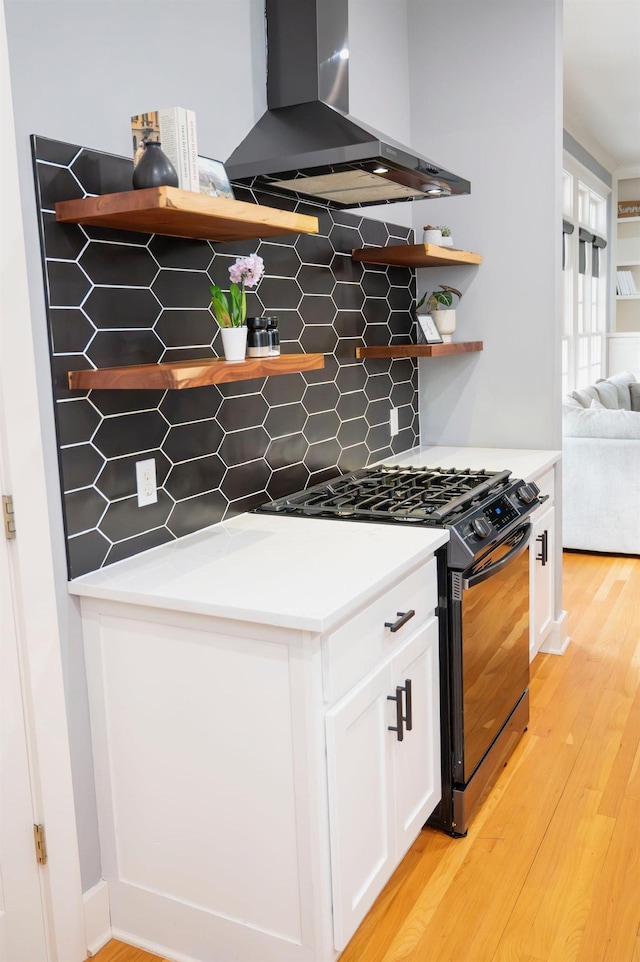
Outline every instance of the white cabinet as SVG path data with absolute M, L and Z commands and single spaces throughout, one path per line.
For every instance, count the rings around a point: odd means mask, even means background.
M 404 855 L 419 833 L 420 829 L 441 798 L 439 666 L 439 632 L 437 619 L 433 618 L 395 655 L 392 665 L 392 674 L 396 686 L 405 686 L 407 680 L 411 680 L 412 729 L 405 733 L 401 743 L 394 742 L 395 830 L 397 861 Z M 393 709 L 396 703 L 389 703 L 389 707 Z
M 635 333 L 611 333 L 607 335 L 608 363 L 608 376 L 627 371 L 633 373 L 640 381 L 640 330 Z
M 326 721 L 329 805 L 335 946 L 343 949 L 440 799 L 438 620 L 431 617 L 397 651 L 328 711 Z
M 380 585 L 376 582 L 325 632 L 252 622 L 87 596 L 82 603 L 103 872 L 109 887 L 111 925 L 123 940 L 152 947 L 156 954 L 210 962 L 334 962 L 440 798 L 438 644 L 436 565 L 433 556 Z M 387 699 L 410 679 L 412 724 L 400 742 L 389 727 L 395 725 L 395 703 Z M 405 695 L 401 712 L 410 716 Z M 408 610 L 416 613 L 396 626 Z
M 554 583 L 555 531 L 555 510 L 552 503 L 547 502 L 533 515 L 530 555 L 530 618 L 530 661 L 534 658 L 551 632 L 554 622 Z
M 530 546 L 530 661 L 542 650 L 546 653 L 563 654 L 569 642 L 569 638 L 566 634 L 566 612 L 561 607 L 562 573 L 562 554 L 560 524 L 557 507 L 561 502 L 559 487 L 559 462 L 542 473 L 530 475 L 528 479 L 535 481 L 546 500 L 532 515 L 532 536 Z

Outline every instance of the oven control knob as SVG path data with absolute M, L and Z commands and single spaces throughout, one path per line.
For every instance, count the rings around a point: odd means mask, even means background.
M 471 526 L 476 536 L 482 539 L 488 537 L 491 533 L 491 526 L 485 518 L 481 517 L 472 519 Z
M 519 500 L 524 504 L 529 504 L 535 500 L 537 496 L 537 486 L 530 484 L 524 484 L 518 488 L 516 493 Z

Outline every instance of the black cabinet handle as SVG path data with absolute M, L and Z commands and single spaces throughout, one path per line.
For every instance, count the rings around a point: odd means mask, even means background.
M 397 622 L 385 622 L 384 626 L 390 629 L 392 633 L 397 631 L 415 615 L 415 610 L 411 609 L 406 612 L 397 612 L 398 618 Z
M 404 720 L 402 710 L 402 693 L 404 689 L 400 686 L 396 686 L 396 692 L 395 696 L 387 696 L 387 700 L 395 701 L 396 705 L 396 726 L 388 726 L 388 731 L 393 731 L 397 733 L 397 739 L 399 742 L 403 741 L 404 735 L 403 722 Z
M 541 562 L 542 566 L 546 566 L 548 562 L 548 531 L 545 529 L 542 533 L 536 537 L 536 541 L 540 543 L 540 553 L 536 556 L 536 560 Z
M 412 684 L 411 679 L 405 679 L 405 686 L 396 686 L 396 692 L 395 696 L 387 696 L 387 700 L 395 701 L 396 705 L 396 726 L 388 726 L 388 730 L 396 732 L 398 741 L 403 741 L 404 737 L 404 731 L 412 731 Z M 405 714 L 403 714 L 402 706 L 403 692 L 405 697 Z
M 406 714 L 404 717 L 405 726 L 407 731 L 412 731 L 412 684 L 411 679 L 406 679 L 404 688 L 405 694 L 405 700 Z

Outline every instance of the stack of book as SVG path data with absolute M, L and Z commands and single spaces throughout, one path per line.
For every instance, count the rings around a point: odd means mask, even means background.
M 635 295 L 639 293 L 633 274 L 630 270 L 616 270 L 616 293 L 619 295 Z
M 180 189 L 196 192 L 200 191 L 199 180 L 196 123 L 194 111 L 179 107 L 172 107 L 131 116 L 131 128 L 133 144 L 134 164 L 138 162 L 144 150 L 144 143 L 150 140 L 159 141 L 163 151 L 172 163 L 178 175 Z

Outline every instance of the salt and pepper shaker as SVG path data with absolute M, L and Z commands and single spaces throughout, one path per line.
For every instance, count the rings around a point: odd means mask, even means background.
M 275 316 L 271 316 L 267 318 L 267 331 L 269 347 L 269 356 L 276 356 L 280 355 L 280 340 L 278 328 L 278 318 Z
M 269 356 L 269 337 L 267 331 L 267 326 L 268 318 L 264 317 L 247 317 L 246 324 L 248 329 L 247 340 L 247 357 L 265 357 Z

